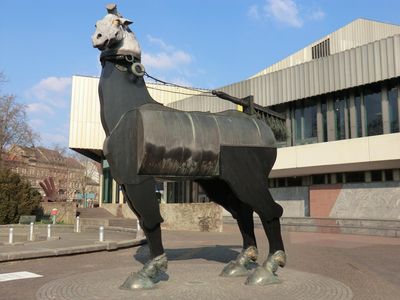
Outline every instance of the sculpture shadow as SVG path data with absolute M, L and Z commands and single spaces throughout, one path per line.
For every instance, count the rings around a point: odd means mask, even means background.
M 165 251 L 169 261 L 175 261 L 197 259 L 203 259 L 209 261 L 213 261 L 223 263 L 227 263 L 232 260 L 236 259 L 237 255 L 240 254 L 241 247 L 237 245 L 216 245 L 214 246 L 191 248 L 169 249 L 165 249 Z M 143 264 L 148 261 L 149 254 L 149 250 L 147 245 L 143 245 L 138 248 L 137 252 L 132 257 Z M 234 250 L 235 248 L 240 250 Z

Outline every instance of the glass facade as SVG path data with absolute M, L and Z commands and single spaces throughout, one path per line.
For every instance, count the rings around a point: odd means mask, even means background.
M 112 203 L 112 185 L 113 179 L 111 175 L 110 168 L 108 163 L 105 159 L 103 162 L 103 182 L 102 201 L 104 203 Z
M 208 198 L 200 186 L 196 182 L 190 181 L 179 181 L 175 182 L 167 182 L 167 192 L 166 203 L 202 203 L 209 202 Z
M 366 124 L 367 136 L 372 136 L 376 135 L 383 134 L 382 106 L 382 101 L 381 92 L 380 88 L 368 89 L 364 92 L 364 102 L 366 117 Z
M 345 125 L 346 118 L 345 116 L 347 112 L 347 103 L 346 98 L 339 98 L 335 100 L 334 104 L 335 124 L 335 128 L 336 140 L 339 140 L 346 139 L 346 123 Z
M 323 126 L 322 132 L 322 136 L 323 142 L 327 142 L 328 141 L 328 137 L 327 120 L 327 105 L 326 100 L 325 98 L 321 100 L 321 105 L 322 123 L 322 128 Z
M 273 109 L 279 108 L 282 111 L 286 111 L 291 117 L 291 132 L 288 133 L 291 138 L 288 144 L 282 146 L 291 146 L 330 141 L 339 140 L 384 134 L 383 122 L 388 122 L 390 127 L 386 133 L 391 133 L 400 132 L 399 99 L 399 93 L 398 86 L 400 83 L 396 81 L 387 89 L 388 109 L 388 113 L 383 102 L 382 92 L 385 91 L 384 86 L 385 83 L 359 87 L 356 89 L 338 92 L 328 95 L 324 95 L 308 99 L 299 100 L 286 104 L 276 105 Z M 320 106 L 320 116 L 318 117 L 318 106 Z
M 317 108 L 316 103 L 308 99 L 308 101 L 296 101 L 294 108 L 294 120 L 293 124 L 294 138 L 294 143 L 297 145 L 313 143 L 317 142 Z
M 392 87 L 388 89 L 388 93 L 389 111 L 389 115 L 390 133 L 400 132 L 399 131 L 399 111 L 398 104 L 399 106 L 398 99 L 398 88 L 396 87 Z

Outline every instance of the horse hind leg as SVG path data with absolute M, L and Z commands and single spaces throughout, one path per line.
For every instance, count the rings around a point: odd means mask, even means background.
M 153 179 L 149 179 L 139 184 L 127 184 L 123 185 L 123 191 L 129 206 L 136 215 L 145 234 L 149 247 L 151 259 L 147 262 L 139 272 L 133 273 L 127 278 L 120 288 L 129 290 L 138 289 L 146 289 L 153 288 L 155 285 L 161 278 L 167 269 L 167 260 L 162 243 L 160 224 L 163 220 L 160 214 L 159 204 L 155 196 L 155 182 Z
M 236 259 L 228 263 L 223 269 L 220 276 L 229 277 L 248 276 L 253 268 L 258 257 L 258 253 L 256 240 L 254 232 L 253 209 L 249 206 L 239 200 L 227 183 L 221 180 L 199 180 L 198 182 L 210 199 L 223 207 L 232 214 L 233 218 L 236 219 L 243 241 L 243 247 L 241 252 Z
M 280 229 L 279 219 L 282 215 L 283 211 L 282 207 L 274 201 L 268 189 L 267 182 L 267 177 L 275 161 L 277 152 L 276 148 L 260 147 L 226 147 L 221 150 L 221 160 L 222 178 L 228 182 L 239 199 L 253 208 L 261 218 L 270 246 L 270 252 L 267 259 L 262 266 L 258 267 L 247 279 L 246 284 L 264 285 L 279 282 L 275 273 L 278 266 L 284 266 L 286 261 Z

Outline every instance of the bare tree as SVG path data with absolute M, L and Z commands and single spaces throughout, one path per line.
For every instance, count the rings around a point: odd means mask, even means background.
M 5 149 L 13 144 L 22 145 L 27 145 L 32 146 L 39 138 L 38 134 L 34 132 L 27 122 L 26 107 L 24 104 L 17 103 L 15 95 L 5 95 L 1 94 L 0 97 L 0 153 L 3 153 Z M 4 82 L 5 78 L 4 74 L 0 71 L 0 83 Z

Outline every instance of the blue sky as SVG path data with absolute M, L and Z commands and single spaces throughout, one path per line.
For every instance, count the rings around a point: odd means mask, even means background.
M 129 1 L 116 1 L 121 14 L 135 22 L 130 27 L 135 33 L 141 45 L 144 65 L 149 74 L 171 82 L 205 88 L 215 88 L 245 79 L 261 70 L 335 30 L 360 17 L 399 25 L 400 0 L 367 1 L 351 0 L 174 0 Z M 98 50 L 92 48 L 90 38 L 93 33 L 95 22 L 106 14 L 105 5 L 111 1 L 80 0 L 56 1 L 45 0 L 39 1 L 1 0 L 0 35 L 2 39 L 0 50 L 0 70 L 8 77 L 8 82 L 2 85 L 1 93 L 16 94 L 18 102 L 26 104 L 30 124 L 41 136 L 41 144 L 47 146 L 57 145 L 68 146 L 71 81 L 71 75 L 99 76 L 100 70 L 98 59 Z

